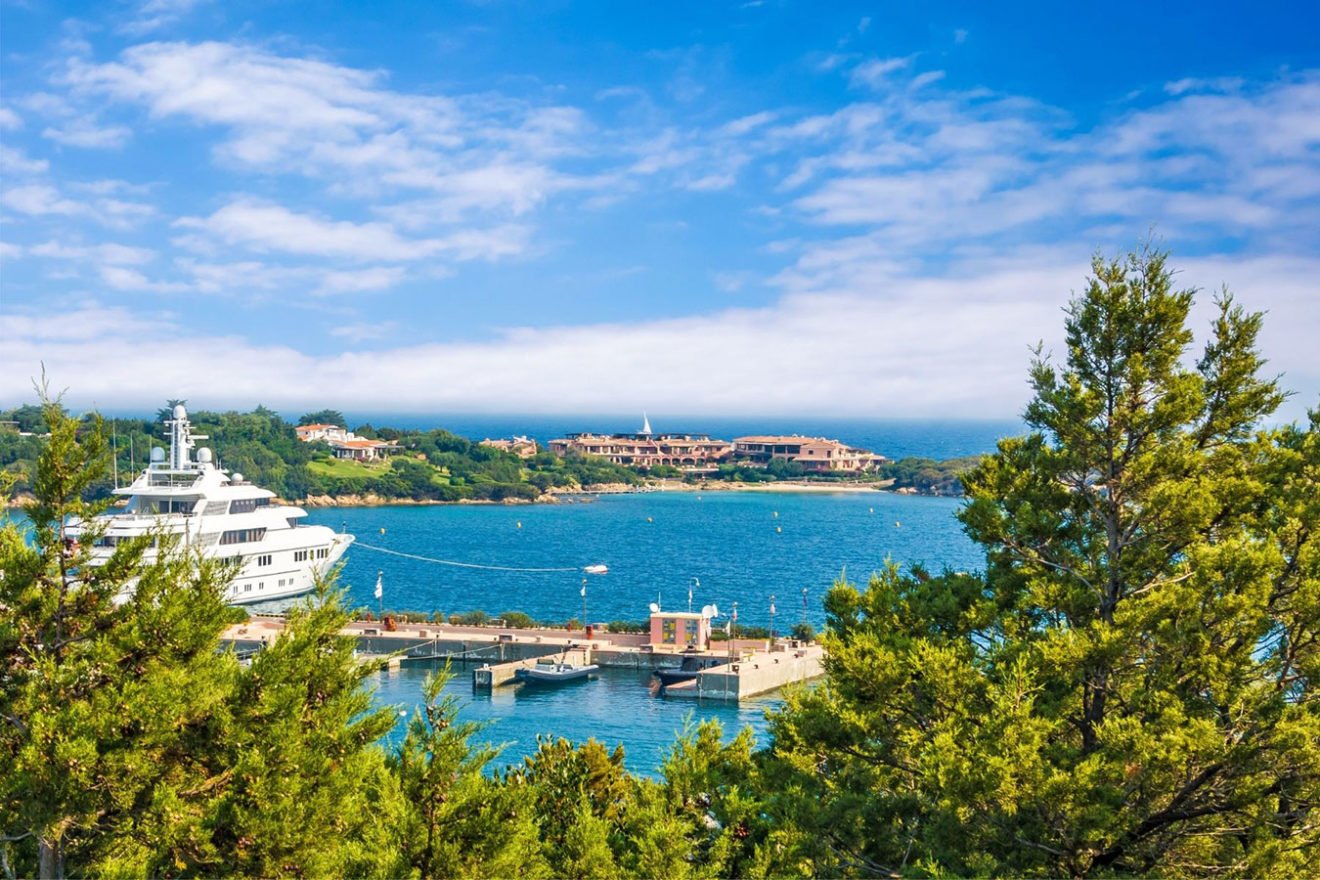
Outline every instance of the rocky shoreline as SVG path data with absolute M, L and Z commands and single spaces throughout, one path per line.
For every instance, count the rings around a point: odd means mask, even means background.
M 712 481 L 700 483 L 687 483 L 680 480 L 662 480 L 638 486 L 621 483 L 595 485 L 585 488 L 555 488 L 535 499 L 510 498 L 496 501 L 466 499 L 450 501 L 428 499 L 390 498 L 371 493 L 335 496 L 317 495 L 287 503 L 307 508 L 455 505 L 520 505 L 569 503 L 588 500 L 599 495 L 632 494 L 656 492 L 715 492 L 738 491 L 792 493 L 860 493 L 881 491 L 907 495 L 925 494 L 911 487 L 892 488 L 893 481 L 869 483 L 829 483 L 805 481 L 789 481 L 758 483 Z M 33 497 L 25 492 L 5 501 L 5 508 L 18 509 L 24 507 Z

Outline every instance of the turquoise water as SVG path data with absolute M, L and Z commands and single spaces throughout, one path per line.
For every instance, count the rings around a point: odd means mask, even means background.
M 594 738 L 612 750 L 619 743 L 625 746 L 625 764 L 633 773 L 654 775 L 687 721 L 718 719 L 727 739 L 749 725 L 761 744 L 765 744 L 766 711 L 780 702 L 771 696 L 729 704 L 668 699 L 659 696 L 647 675 L 634 670 L 602 670 L 596 680 L 551 687 L 508 685 L 484 693 L 472 689 L 470 666 L 456 666 L 444 693 L 454 696 L 460 704 L 460 719 L 486 724 L 474 739 L 504 747 L 491 769 L 518 762 L 535 752 L 537 734 L 552 734 L 580 744 Z M 376 677 L 377 701 L 409 714 L 418 701 L 425 675 L 437 666 L 422 662 L 384 671 Z
M 312 511 L 309 520 L 353 533 L 361 544 L 462 563 L 521 568 L 567 568 L 560 572 L 508 572 L 443 566 L 354 547 L 347 553 L 343 575 L 353 605 L 376 608 L 371 592 L 381 571 L 386 609 L 451 613 L 481 609 L 494 615 L 521 610 L 542 621 L 582 618 L 581 586 L 586 578 L 588 618 L 593 621 L 646 620 L 651 601 L 670 609 L 686 609 L 689 584 L 695 608 L 714 603 L 727 614 L 737 601 L 740 623 L 769 626 L 771 596 L 776 596 L 776 630 L 785 631 L 804 617 L 817 627 L 824 621 L 820 598 L 843 573 L 860 583 L 889 559 L 899 563 L 924 563 L 933 568 L 973 569 L 980 566 L 978 554 L 954 518 L 959 500 L 877 492 L 824 494 L 716 491 L 712 492 L 659 492 L 606 496 L 587 502 L 528 505 L 467 505 L 321 509 Z M 583 565 L 608 564 L 608 575 L 583 575 Z
M 718 491 L 649 493 L 607 496 L 589 502 L 509 506 L 473 505 L 326 509 L 312 511 L 311 520 L 355 533 L 360 542 L 403 552 L 475 564 L 533 568 L 571 567 L 565 572 L 505 572 L 447 567 L 354 547 L 345 558 L 344 579 L 352 604 L 375 609 L 373 587 L 381 571 L 386 609 L 450 613 L 478 609 L 494 614 L 517 609 L 540 619 L 581 618 L 581 582 L 586 578 L 589 620 L 645 620 L 650 601 L 685 610 L 691 580 L 695 607 L 715 603 L 726 616 L 737 601 L 740 623 L 768 626 L 770 597 L 776 596 L 776 629 L 782 633 L 804 617 L 818 627 L 823 622 L 822 595 L 842 572 L 859 584 L 888 558 L 903 565 L 921 561 L 933 568 L 975 569 L 981 560 L 954 517 L 959 500 L 879 493 L 798 494 Z M 470 667 L 458 667 L 446 690 L 461 702 L 460 718 L 488 723 L 478 739 L 506 746 L 500 763 L 516 763 L 534 751 L 537 733 L 625 746 L 626 763 L 635 773 L 654 774 L 687 720 L 717 718 L 729 738 L 748 725 L 764 745 L 766 710 L 779 704 L 774 695 L 736 705 L 665 699 L 654 692 L 648 677 L 635 671 L 603 670 L 598 680 L 555 688 L 503 687 L 486 694 L 472 691 Z M 379 674 L 377 699 L 406 713 L 417 704 L 427 667 L 407 666 Z M 580 566 L 600 561 L 610 566 L 606 576 L 584 576 Z

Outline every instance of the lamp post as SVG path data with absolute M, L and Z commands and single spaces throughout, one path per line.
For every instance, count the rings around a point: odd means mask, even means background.
M 770 620 L 770 644 L 773 645 L 775 641 L 775 634 L 774 621 L 776 612 L 775 603 L 776 596 L 772 593 L 770 596 L 769 612 Z
M 732 604 L 732 612 L 730 624 L 730 630 L 729 651 L 730 657 L 734 657 L 736 653 L 736 645 L 737 629 L 736 631 L 738 602 L 734 601 Z

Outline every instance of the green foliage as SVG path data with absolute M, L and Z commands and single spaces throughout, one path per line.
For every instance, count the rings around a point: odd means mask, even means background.
M 407 809 L 401 830 L 402 850 L 409 865 L 424 877 L 478 877 L 547 876 L 533 819 L 531 794 L 527 789 L 504 785 L 482 771 L 499 753 L 492 747 L 473 748 L 469 742 L 478 725 L 457 721 L 458 706 L 452 697 L 440 697 L 449 669 L 428 679 L 424 687 L 424 702 L 411 719 L 405 739 L 389 757 L 388 767 L 397 777 Z
M 319 411 L 305 414 L 299 418 L 297 425 L 301 426 L 318 424 L 333 425 L 346 428 L 347 421 L 341 412 L 333 409 L 324 409 Z
M 826 597 L 829 680 L 815 691 L 794 693 L 773 722 L 779 795 L 772 806 L 784 825 L 803 830 L 794 855 L 812 874 L 1307 876 L 1319 870 L 1315 807 L 1320 791 L 1320 728 L 1314 684 L 1320 663 L 1319 423 L 1261 434 L 1258 424 L 1282 399 L 1274 382 L 1260 378 L 1255 342 L 1261 319 L 1221 297 L 1211 340 L 1194 369 L 1183 366 L 1191 292 L 1174 290 L 1163 254 L 1146 252 L 1121 261 L 1095 261 L 1092 281 L 1067 312 L 1068 365 L 1034 364 L 1028 437 L 1007 440 L 964 479 L 969 499 L 960 518 L 988 555 L 985 575 L 882 572 L 862 592 L 842 583 Z
M 980 463 L 982 457 L 976 456 L 939 461 L 927 458 L 911 457 L 883 463 L 877 471 L 877 476 L 886 480 L 893 480 L 893 488 L 911 488 L 925 494 L 958 495 L 963 494 L 962 477 Z
M 523 629 L 532 628 L 537 625 L 536 621 L 529 615 L 524 612 L 518 611 L 506 611 L 498 616 L 504 621 L 504 626 L 510 628 Z
M 191 758 L 203 749 L 213 712 L 236 676 L 236 663 L 215 651 L 218 633 L 239 614 L 221 603 L 218 587 L 228 579 L 225 568 L 168 548 L 155 563 L 142 562 L 149 540 L 120 543 L 110 561 L 95 569 L 88 565 L 88 541 L 81 548 L 67 546 L 63 536 L 69 519 L 87 520 L 104 508 L 104 502 L 85 502 L 82 497 L 103 472 L 110 454 L 98 423 L 86 434 L 53 403 L 43 411 L 51 436 L 36 464 L 32 487 L 37 499 L 25 508 L 34 529 L 30 545 L 11 523 L 0 529 L 0 712 L 0 833 L 16 843 L 6 858 L 19 874 L 61 876 L 67 860 L 85 865 L 125 859 L 120 851 L 137 849 L 136 829 L 150 821 L 162 802 L 183 800 L 206 779 Z

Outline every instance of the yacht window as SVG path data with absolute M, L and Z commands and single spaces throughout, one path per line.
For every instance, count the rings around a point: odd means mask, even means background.
M 143 502 L 147 513 L 161 514 L 180 513 L 191 513 L 196 505 L 196 499 L 154 498 L 145 498 Z
M 244 591 L 247 592 L 251 592 L 252 588 L 252 584 L 248 583 L 244 585 Z
M 257 562 L 259 566 L 267 566 L 271 565 L 272 561 L 272 555 L 267 554 L 259 556 Z
M 224 532 L 221 536 L 219 543 L 223 545 L 240 543 L 257 542 L 263 541 L 266 529 L 264 528 L 229 530 Z
M 269 506 L 270 498 L 262 498 L 249 498 L 233 500 L 230 505 L 230 513 L 235 514 L 252 512 L 260 507 Z

